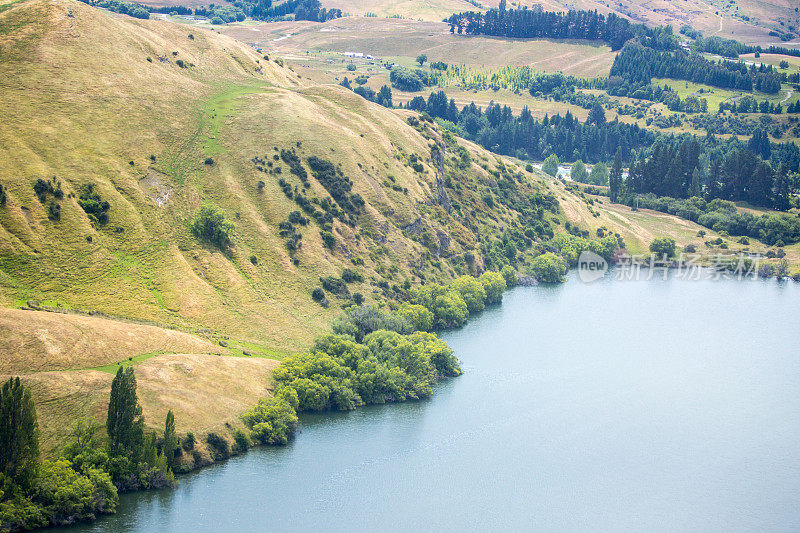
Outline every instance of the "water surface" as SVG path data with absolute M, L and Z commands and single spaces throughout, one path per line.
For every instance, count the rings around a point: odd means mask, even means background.
M 514 529 L 560 531 L 787 531 L 800 529 L 800 286 L 788 281 L 602 281 L 584 285 L 573 275 L 568 283 L 555 287 L 518 288 L 506 293 L 503 305 L 486 311 L 461 330 L 443 335 L 461 359 L 465 374 L 437 387 L 432 400 L 409 404 L 369 407 L 346 413 L 305 416 L 295 442 L 283 448 L 260 448 L 227 462 L 180 478 L 177 490 L 123 496 L 118 514 L 81 529 L 96 531 L 291 531 L 324 530 L 374 531 Z

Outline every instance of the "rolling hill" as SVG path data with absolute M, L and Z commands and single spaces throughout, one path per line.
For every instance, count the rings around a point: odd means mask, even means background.
M 534 225 L 559 231 L 568 219 L 593 231 L 601 225 L 621 233 L 632 250 L 643 251 L 654 234 L 673 234 L 681 245 L 691 241 L 700 227 L 670 216 L 631 212 L 622 206 L 595 205 L 516 160 L 499 157 L 454 136 L 413 112 L 383 108 L 338 85 L 318 83 L 287 67 L 282 60 L 213 30 L 112 14 L 72 0 L 0 0 L 0 181 L 6 198 L 0 217 L 0 374 L 21 376 L 34 390 L 46 454 L 55 453 L 75 419 L 86 416 L 102 418 L 113 373 L 120 364 L 135 364 L 146 422 L 155 427 L 172 408 L 179 432 L 216 430 L 235 423 L 240 413 L 271 390 L 269 372 L 289 353 L 305 349 L 359 293 L 367 302 L 383 304 L 414 285 L 484 269 L 486 247 L 508 231 L 524 232 Z M 203 205 L 211 206 L 233 225 L 232 246 L 222 250 L 198 238 L 190 228 Z M 323 306 L 311 297 L 316 288 L 325 288 Z
M 406 120 L 413 114 L 385 109 L 337 86 L 315 84 L 251 48 L 215 32 L 158 21 L 141 21 L 108 13 L 71 0 L 0 3 L 0 103 L 5 111 L 0 130 L 0 184 L 8 197 L 0 210 L 0 304 L 11 309 L 3 316 L 3 349 L 2 374 L 23 374 L 34 385 L 47 450 L 54 451 L 69 422 L 79 415 L 101 415 L 113 369 L 129 360 L 137 364 L 141 390 L 161 390 L 165 372 L 179 372 L 176 358 L 189 359 L 196 375 L 182 390 L 188 396 L 173 404 L 179 430 L 219 426 L 245 408 L 214 408 L 221 390 L 247 390 L 249 404 L 268 391 L 267 370 L 286 354 L 307 347 L 349 300 L 346 293 L 362 293 L 368 302 L 383 302 L 405 282 L 449 278 L 482 266 L 479 242 L 520 224 L 520 213 L 511 204 L 491 201 L 503 183 L 513 184 L 513 194 L 524 196 L 546 191 L 542 183 L 513 164 L 441 132 L 434 124 Z M 234 226 L 233 247 L 223 252 L 193 236 L 190 223 L 203 204 L 213 204 Z M 341 298 L 328 290 L 328 308 L 312 300 L 311 293 L 326 276 L 338 278 L 347 267 L 364 277 L 349 284 Z M 355 215 L 330 207 L 329 190 L 348 185 L 364 202 Z M 337 214 L 296 225 L 288 238 L 279 228 L 299 207 L 297 194 L 311 200 L 309 212 Z M 155 425 L 166 395 L 141 393 L 146 417 Z M 440 169 L 431 158 L 432 146 L 441 146 L 446 155 Z M 91 198 L 109 206 L 101 218 L 86 205 Z M 306 169 L 306 187 L 286 161 Z M 332 230 L 333 247 L 323 244 L 323 226 Z M 301 248 L 291 252 L 286 244 L 300 233 Z M 317 176 L 309 171 L 311 157 L 323 171 Z

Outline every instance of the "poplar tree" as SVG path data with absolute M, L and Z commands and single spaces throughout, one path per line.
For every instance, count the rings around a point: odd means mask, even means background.
M 29 487 L 35 475 L 39 459 L 38 425 L 35 406 L 29 389 L 24 387 L 18 377 L 9 379 L 0 390 L 0 472 L 11 479 L 18 485 L 24 489 Z
M 175 428 L 174 416 L 172 411 L 169 410 L 166 417 L 164 436 L 164 454 L 168 467 L 173 468 L 175 451 L 178 446 L 178 441 Z
M 142 411 L 137 399 L 136 384 L 133 367 L 119 368 L 112 384 L 106 427 L 109 439 L 110 452 L 112 456 L 126 456 L 134 462 L 138 461 L 141 453 L 143 441 L 143 420 L 141 416 Z

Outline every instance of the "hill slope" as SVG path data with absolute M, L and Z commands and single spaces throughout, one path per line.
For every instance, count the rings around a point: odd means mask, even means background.
M 220 427 L 269 390 L 268 372 L 284 354 L 307 347 L 357 291 L 370 302 L 383 302 L 422 280 L 446 279 L 485 267 L 481 245 L 497 239 L 507 228 L 524 229 L 531 215 L 550 220 L 529 208 L 544 196 L 545 186 L 530 174 L 405 113 L 380 107 L 338 86 L 314 85 L 273 59 L 213 31 L 113 15 L 71 0 L 0 2 L 0 104 L 5 114 L 0 126 L 0 183 L 8 196 L 0 211 L 0 305 L 61 311 L 54 313 L 9 310 L 3 319 L 2 345 L 16 354 L 3 357 L 0 373 L 24 375 L 33 386 L 48 452 L 54 450 L 71 422 L 84 414 L 102 418 L 111 372 L 130 357 L 135 363 L 147 423 L 158 426 L 167 407 L 174 408 L 179 430 Z M 202 204 L 213 204 L 234 225 L 233 246 L 224 252 L 196 238 L 189 227 Z M 310 296 L 325 276 L 329 306 L 323 307 Z M 209 405 L 220 395 L 238 400 L 222 409 Z M 341 288 L 344 268 L 355 270 L 357 279 Z M 127 346 L 119 341 L 132 333 L 149 338 Z M 304 212 L 286 232 L 290 212 Z M 437 149 L 446 153 L 441 163 L 433 158 Z M 332 246 L 323 242 L 324 231 L 333 236 Z M 74 314 L 100 314 L 104 319 L 81 317 Z M 300 248 L 286 247 L 300 236 Z M 255 357 L 219 357 L 213 353 Z

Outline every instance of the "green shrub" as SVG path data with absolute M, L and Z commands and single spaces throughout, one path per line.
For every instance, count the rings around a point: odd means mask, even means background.
M 187 451 L 193 450 L 197 441 L 193 432 L 189 432 L 183 439 L 181 443 L 182 448 Z
M 53 461 L 42 461 L 33 493 L 33 499 L 43 507 L 44 513 L 51 524 L 57 525 L 93 519 L 99 514 L 115 512 L 118 501 L 117 490 L 108 474 L 93 468 L 88 468 L 85 475 L 76 472 L 65 458 Z
M 434 314 L 434 326 L 437 328 L 445 328 L 458 327 L 462 325 L 466 322 L 469 312 L 466 304 L 460 294 L 450 288 L 435 284 L 430 284 L 419 287 L 415 290 L 412 296 L 412 303 L 424 306 Z
M 534 258 L 529 262 L 528 269 L 530 274 L 540 282 L 545 283 L 560 283 L 564 282 L 567 268 L 562 258 L 551 252 L 546 252 Z
M 507 287 L 504 277 L 500 273 L 492 271 L 486 271 L 480 276 L 479 280 L 483 284 L 486 295 L 486 303 L 493 304 L 501 302 L 503 293 Z
M 332 331 L 337 334 L 352 335 L 359 343 L 364 336 L 374 331 L 382 329 L 402 333 L 412 333 L 412 326 L 404 317 L 397 313 L 384 311 L 371 305 L 349 307 L 344 314 L 336 318 L 332 325 Z
M 587 183 L 589 179 L 589 173 L 586 168 L 584 164 L 581 160 L 577 160 L 572 166 L 571 173 L 571 177 L 574 181 L 582 183 Z
M 474 277 L 465 275 L 457 278 L 450 283 L 450 288 L 458 292 L 466 304 L 469 312 L 474 313 L 482 311 L 485 306 L 485 302 L 487 298 L 487 294 L 482 282 Z
M 230 446 L 227 440 L 213 431 L 206 436 L 206 442 L 209 446 L 209 451 L 213 460 L 216 461 L 220 461 L 229 458 L 230 454 Z
M 364 278 L 363 274 L 357 271 L 347 268 L 345 268 L 342 273 L 341 277 L 346 283 L 363 282 Z
M 340 297 L 349 297 L 349 290 L 344 280 L 333 276 L 328 276 L 319 278 L 324 290 Z
M 101 224 L 105 224 L 108 220 L 108 212 L 110 208 L 109 202 L 103 201 L 99 194 L 94 190 L 94 185 L 90 183 L 85 185 L 82 189 L 77 202 L 87 215 L 91 221 Z
M 652 241 L 649 247 L 650 251 L 655 254 L 658 258 L 665 257 L 669 259 L 675 256 L 676 250 L 676 243 L 674 239 L 667 237 L 657 238 Z
M 423 306 L 405 302 L 399 308 L 396 312 L 408 322 L 414 330 L 428 332 L 433 329 L 434 319 L 434 315 L 430 310 Z
M 516 286 L 517 276 L 516 270 L 512 266 L 508 265 L 504 265 L 500 272 L 504 279 L 506 283 L 506 288 L 511 288 Z
M 243 452 L 248 450 L 251 445 L 251 441 L 249 435 L 245 432 L 240 429 L 236 429 L 233 433 L 234 444 L 237 452 Z
M 419 69 L 411 69 L 400 66 L 394 66 L 390 73 L 390 81 L 392 86 L 403 91 L 414 92 L 422 90 L 425 86 L 429 85 L 430 81 L 427 73 Z
M 428 333 L 420 332 L 405 336 L 393 331 L 379 330 L 368 334 L 360 345 L 349 336 L 329 335 L 320 338 L 309 353 L 296 355 L 286 359 L 272 374 L 279 387 L 296 391 L 297 404 L 300 411 L 347 410 L 366 404 L 417 399 L 430 396 L 432 383 L 441 376 L 453 376 L 461 373 L 457 360 L 445 342 Z
M 278 391 L 275 396 L 268 398 L 263 398 L 252 408 L 242 416 L 243 421 L 251 429 L 253 438 L 262 444 L 268 444 L 272 445 L 285 444 L 294 436 L 298 422 L 298 418 L 295 411 L 298 404 L 297 393 L 294 389 L 284 389 Z
M 559 158 L 555 154 L 551 154 L 544 160 L 542 168 L 543 172 L 553 177 L 556 177 L 558 173 L 558 168 L 560 164 Z
M 323 244 L 326 248 L 333 249 L 335 243 L 335 239 L 334 235 L 330 232 L 325 230 L 321 230 L 320 234 Z
M 231 246 L 234 227 L 232 223 L 226 220 L 222 211 L 215 207 L 210 205 L 203 205 L 195 216 L 190 227 L 193 234 L 199 239 L 207 242 L 215 246 L 224 252 Z

